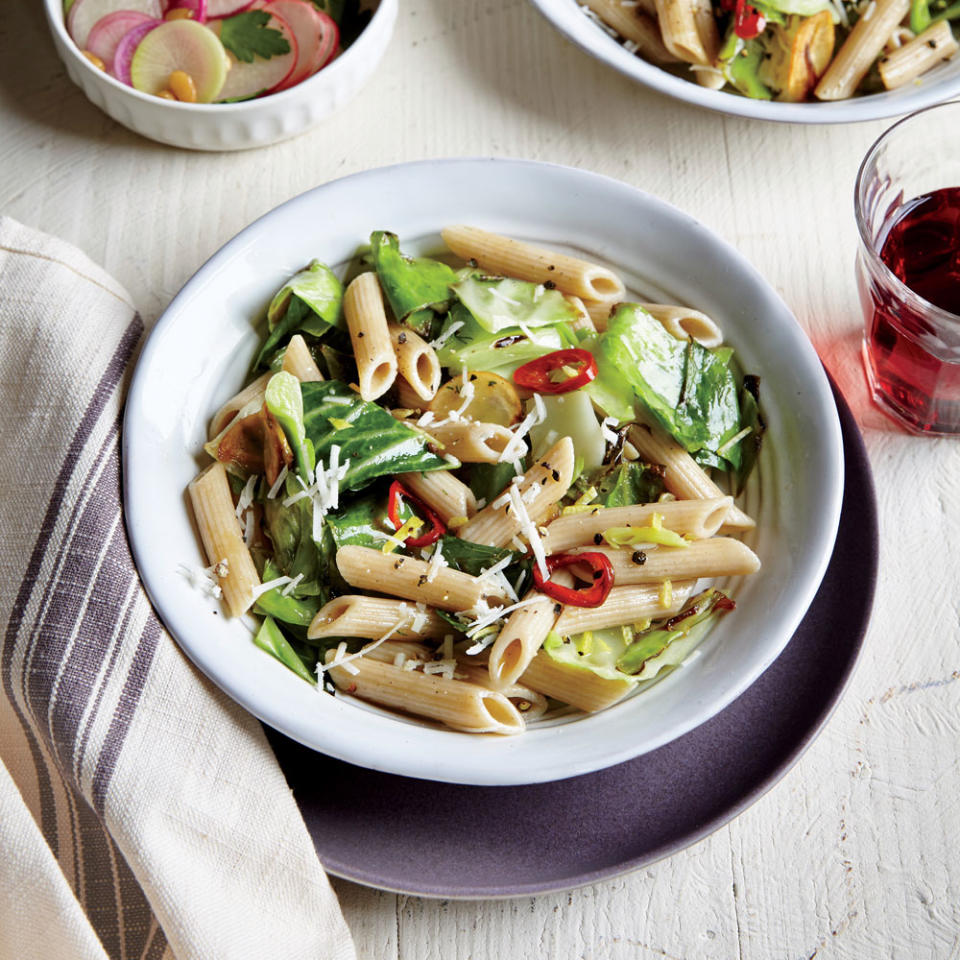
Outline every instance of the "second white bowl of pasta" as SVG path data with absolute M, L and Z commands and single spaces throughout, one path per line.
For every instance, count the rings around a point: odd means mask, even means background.
M 842 490 L 842 453 L 835 405 L 817 356 L 781 300 L 736 252 L 680 212 L 621 183 L 566 168 L 512 161 L 462 160 L 408 164 L 347 178 L 300 196 L 253 224 L 212 258 L 173 301 L 144 350 L 128 401 L 124 443 L 126 520 L 144 582 L 166 625 L 195 662 L 231 695 L 266 722 L 309 746 L 361 765 L 427 779 L 484 784 L 537 782 L 587 772 L 649 751 L 708 719 L 746 688 L 784 647 L 816 592 L 833 547 Z
M 707 109 L 748 118 L 797 123 L 847 123 L 903 115 L 960 95 L 960 57 L 952 26 L 953 8 L 933 0 L 778 0 L 753 5 L 734 0 L 531 0 L 535 7 L 572 42 L 611 67 L 658 92 Z

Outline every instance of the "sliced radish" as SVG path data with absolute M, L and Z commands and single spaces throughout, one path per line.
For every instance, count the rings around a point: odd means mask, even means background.
M 112 62 L 112 73 L 118 80 L 129 85 L 133 85 L 131 74 L 131 64 L 137 49 L 147 35 L 164 24 L 164 21 L 150 19 L 146 22 L 135 26 L 121 38 L 116 48 Z
M 207 16 L 209 19 L 229 17 L 237 13 L 242 12 L 249 8 L 252 4 L 252 0 L 207 0 Z
M 207 0 L 169 0 L 166 5 L 165 12 L 174 9 L 184 9 L 192 11 L 192 18 L 195 22 L 204 23 L 208 16 L 208 9 Z
M 112 68 L 118 47 L 124 37 L 135 28 L 147 23 L 159 25 L 158 21 L 145 14 L 134 11 L 123 10 L 103 16 L 90 31 L 87 39 L 86 50 L 100 58 L 108 68 Z
M 247 63 L 239 60 L 227 50 L 230 65 L 229 73 L 218 100 L 235 100 L 251 98 L 259 94 L 272 92 L 285 82 L 297 65 L 298 57 L 297 39 L 291 28 L 283 18 L 271 12 L 271 18 L 265 27 L 282 32 L 287 40 L 290 48 L 288 52 L 265 59 L 255 55 L 253 62 Z M 221 20 L 211 20 L 207 26 L 219 36 Z
M 184 71 L 192 78 L 196 89 L 198 102 L 212 102 L 220 93 L 231 65 L 219 39 L 205 26 L 191 20 L 183 19 L 163 23 L 145 36 L 135 50 L 130 66 L 131 83 L 137 90 L 156 95 L 168 88 L 171 73 L 178 70 Z
M 88 37 L 93 27 L 105 16 L 116 12 L 120 9 L 141 13 L 158 20 L 162 15 L 160 0 L 74 0 L 67 18 L 67 29 L 71 37 L 81 50 L 87 49 Z
M 263 9 L 286 21 L 296 37 L 298 49 L 297 62 L 291 74 L 274 89 L 280 90 L 289 88 L 301 82 L 318 71 L 332 56 L 339 39 L 339 32 L 336 22 L 328 15 L 318 10 L 310 0 L 271 0 Z

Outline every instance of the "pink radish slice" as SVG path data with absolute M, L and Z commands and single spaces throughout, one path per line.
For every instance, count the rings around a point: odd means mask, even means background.
M 164 24 L 163 20 L 151 20 L 134 27 L 119 42 L 116 48 L 113 60 L 112 72 L 115 77 L 122 82 L 132 86 L 131 67 L 132 61 L 136 51 L 140 44 L 147 35 Z
M 291 28 L 283 18 L 271 13 L 271 18 L 266 25 L 267 28 L 281 31 L 287 40 L 290 48 L 288 53 L 274 56 L 267 60 L 255 55 L 253 62 L 247 63 L 239 60 L 228 51 L 227 55 L 231 65 L 226 81 L 217 99 L 222 100 L 245 99 L 259 94 L 272 92 L 285 82 L 295 68 L 298 60 L 298 48 L 297 39 Z M 221 21 L 213 20 L 208 23 L 209 28 L 219 35 Z
M 193 16 L 190 18 L 199 23 L 204 23 L 207 18 L 207 0 L 171 0 L 166 5 L 165 12 L 175 9 L 185 9 L 193 11 Z
M 275 90 L 280 90 L 289 88 L 301 82 L 319 70 L 333 54 L 339 39 L 338 27 L 333 19 L 319 10 L 308 0 L 272 0 L 263 8 L 286 21 L 296 37 L 298 48 L 298 58 L 293 71 Z
M 209 103 L 218 96 L 225 82 L 230 65 L 226 52 L 216 35 L 205 26 L 187 18 L 163 23 L 144 37 L 136 48 L 129 69 L 131 82 L 135 89 L 156 95 L 168 88 L 171 74 L 178 70 L 187 73 L 194 82 L 198 103 Z
M 81 50 L 87 49 L 88 38 L 93 27 L 104 17 L 122 10 L 140 13 L 154 19 L 160 19 L 162 12 L 160 0 L 75 0 L 67 18 L 67 28 L 71 37 Z
M 134 11 L 123 10 L 108 14 L 100 19 L 91 30 L 88 36 L 85 49 L 101 59 L 108 69 L 112 69 L 117 49 L 122 39 L 135 28 L 147 23 L 158 25 L 157 21 L 145 14 Z
M 210 19 L 228 17 L 248 9 L 252 4 L 252 0 L 207 0 L 207 18 Z

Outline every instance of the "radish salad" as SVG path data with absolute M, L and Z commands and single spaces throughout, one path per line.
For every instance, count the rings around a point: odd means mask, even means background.
M 332 61 L 360 31 L 369 17 L 354 0 L 133 0 L 66 0 L 64 9 L 67 32 L 87 59 L 97 68 L 140 91 L 169 100 L 193 103 L 230 103 L 287 90 L 314 75 Z

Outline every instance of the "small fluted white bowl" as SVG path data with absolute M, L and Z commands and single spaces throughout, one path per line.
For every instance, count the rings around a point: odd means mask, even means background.
M 899 116 L 960 96 L 960 54 L 934 68 L 915 82 L 893 90 L 836 101 L 793 103 L 753 99 L 725 90 L 713 90 L 670 72 L 630 52 L 584 14 L 577 0 L 529 0 L 549 22 L 577 46 L 600 61 L 641 84 L 673 98 L 716 112 L 753 119 L 806 124 L 850 123 Z
M 373 74 L 391 39 L 397 15 L 398 0 L 380 0 L 366 28 L 344 53 L 312 77 L 284 91 L 248 101 L 225 104 L 192 104 L 170 101 L 142 93 L 112 77 L 92 65 L 69 36 L 64 21 L 62 0 L 44 0 L 44 8 L 57 51 L 72 81 L 78 85 L 90 101 L 122 125 L 150 139 L 181 148 L 214 151 L 240 150 L 267 145 L 299 135 L 328 117 L 354 97 Z

